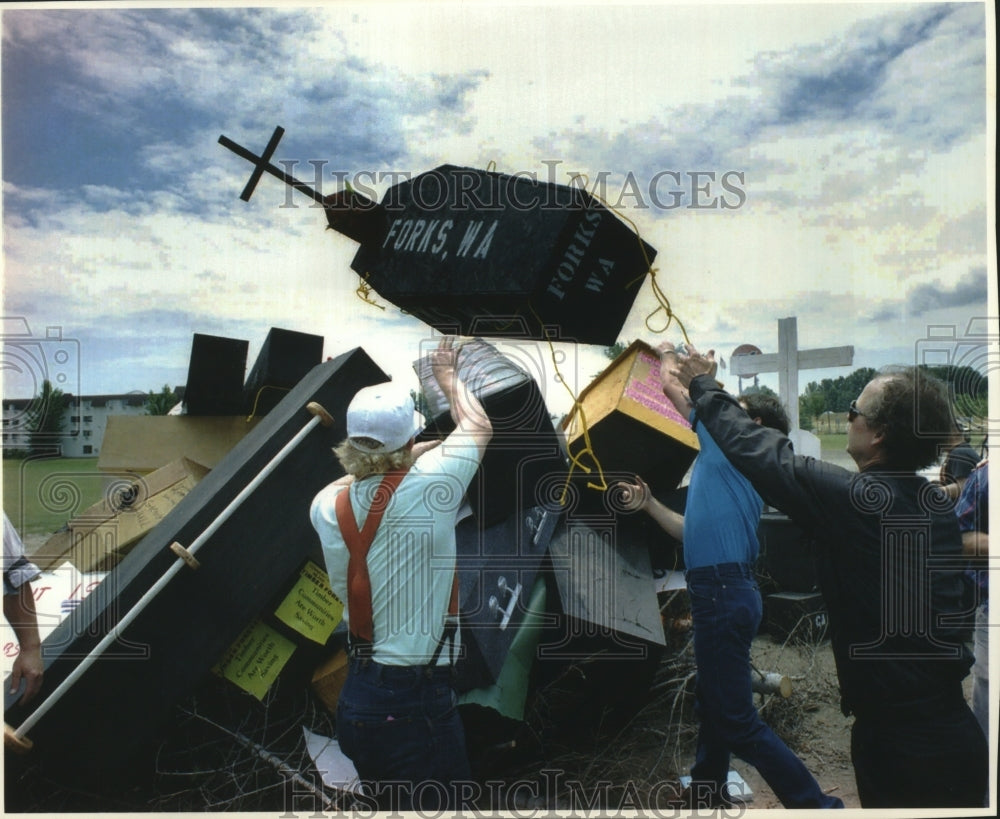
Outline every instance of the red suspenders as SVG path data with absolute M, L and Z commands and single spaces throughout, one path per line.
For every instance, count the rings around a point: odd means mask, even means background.
M 407 473 L 403 470 L 386 473 L 375 492 L 371 506 L 362 528 L 358 528 L 349 499 L 349 486 L 337 494 L 335 508 L 338 524 L 349 554 L 347 575 L 349 624 L 352 650 L 362 656 L 371 656 L 374 637 L 372 612 L 371 585 L 367 563 L 367 555 L 381 520 L 394 492 Z M 430 663 L 435 664 L 445 639 L 453 644 L 458 612 L 458 580 L 457 569 L 453 582 L 445 630 Z

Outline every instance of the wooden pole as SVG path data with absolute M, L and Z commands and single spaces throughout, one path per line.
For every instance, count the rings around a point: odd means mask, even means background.
M 194 555 L 217 531 L 303 439 L 319 424 L 330 426 L 334 422 L 332 417 L 319 403 L 311 402 L 305 408 L 314 416 L 257 474 L 185 551 L 169 568 L 64 680 L 24 721 L 15 731 L 5 724 L 5 747 L 23 753 L 32 747 L 26 735 L 75 683 L 136 618 L 182 568 L 189 565 Z

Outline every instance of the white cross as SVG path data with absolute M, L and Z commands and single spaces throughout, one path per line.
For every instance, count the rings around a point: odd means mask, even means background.
M 738 376 L 751 376 L 758 373 L 777 372 L 779 376 L 779 398 L 786 408 L 789 418 L 793 441 L 798 437 L 799 427 L 798 374 L 800 370 L 852 365 L 854 349 L 851 345 L 846 346 L 803 350 L 798 350 L 797 317 L 778 319 L 778 354 L 744 355 L 732 356 L 729 363 L 731 374 Z

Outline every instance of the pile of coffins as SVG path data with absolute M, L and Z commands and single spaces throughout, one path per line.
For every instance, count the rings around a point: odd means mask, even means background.
M 128 430 L 157 454 L 136 469 L 130 489 L 77 517 L 61 537 L 78 568 L 111 570 L 46 640 L 43 715 L 8 701 L 7 721 L 34 745 L 27 758 L 78 779 L 117 769 L 148 754 L 175 717 L 175 708 L 204 685 L 208 675 L 262 702 L 280 679 L 298 679 L 332 713 L 343 674 L 342 606 L 331 593 L 307 509 L 314 494 L 342 473 L 330 450 L 343 437 L 346 408 L 357 389 L 387 378 L 361 348 L 313 366 L 265 415 L 258 415 L 230 450 L 207 470 L 181 452 L 158 451 L 157 436 Z M 570 469 L 565 431 L 555 426 L 535 379 L 489 342 L 475 338 L 461 349 L 458 373 L 480 398 L 496 430 L 467 496 L 471 513 L 458 524 L 460 598 L 465 655 L 458 667 L 463 711 L 499 741 L 515 732 L 532 689 L 562 672 L 567 663 L 594 656 L 628 671 L 622 678 L 642 682 L 636 670 L 655 661 L 665 644 L 650 547 L 664 548 L 664 541 L 615 508 L 612 493 L 589 490 Z M 648 473 L 659 491 L 672 491 L 695 455 L 688 428 L 631 399 L 654 374 L 649 365 L 635 373 L 636 346 L 598 378 L 582 400 L 617 404 L 605 418 L 594 412 L 591 439 L 601 443 L 605 424 L 622 423 L 621 414 L 637 425 L 628 435 L 638 448 L 675 462 L 670 470 Z M 428 408 L 425 437 L 445 437 L 453 421 L 422 357 L 413 364 Z M 233 415 L 138 417 L 148 428 L 213 416 L 235 424 Z M 307 407 L 319 404 L 330 414 L 330 426 L 315 423 Z M 607 447 L 608 478 L 615 476 L 615 448 Z M 126 549 L 107 548 L 120 535 Z M 639 421 L 630 417 L 638 406 L 646 413 Z M 97 648 L 100 655 L 87 667 L 86 658 Z M 173 438 L 181 447 L 191 436 Z M 629 369 L 623 385 L 617 373 Z
M 681 549 L 644 516 L 623 512 L 614 482 L 640 473 L 661 501 L 683 509 L 682 479 L 697 453 L 697 439 L 659 390 L 658 357 L 646 344 L 634 343 L 583 391 L 569 416 L 556 426 L 537 380 L 502 350 L 504 343 L 545 345 L 553 339 L 609 344 L 615 341 L 655 252 L 606 208 L 577 188 L 541 185 L 491 172 L 444 166 L 391 189 L 378 205 L 353 192 L 322 197 L 270 163 L 281 129 L 260 158 L 223 137 L 223 144 L 257 164 L 243 197 L 248 198 L 264 170 L 323 203 L 329 224 L 361 242 L 353 267 L 379 294 L 439 330 L 476 336 L 462 347 L 457 370 L 488 413 L 495 431 L 467 496 L 469 512 L 456 527 L 464 655 L 458 665 L 458 686 L 472 754 L 515 736 L 532 694 L 576 664 L 593 663 L 599 705 L 639 703 L 681 612 L 660 613 L 664 593 L 678 587 Z M 80 571 L 107 570 L 107 575 L 45 640 L 46 673 L 41 705 L 27 710 L 7 696 L 8 740 L 54 780 L 99 782 L 153 754 L 178 721 L 178 708 L 266 759 L 268 753 L 239 727 L 257 704 L 307 694 L 312 709 L 332 714 L 345 673 L 342 604 L 332 595 L 307 510 L 316 492 L 343 473 L 330 448 L 344 438 L 346 408 L 358 389 L 389 378 L 361 347 L 322 362 L 323 338 L 274 328 L 245 381 L 247 341 L 195 335 L 182 413 L 159 417 L 121 418 L 109 425 L 100 465 L 117 488 L 46 544 L 46 561 L 71 560 Z M 414 363 L 429 421 L 423 436 L 440 439 L 452 429 L 449 408 L 422 355 Z M 224 726 L 211 703 L 223 691 L 237 692 L 249 709 Z M 230 700 L 221 711 L 241 712 Z

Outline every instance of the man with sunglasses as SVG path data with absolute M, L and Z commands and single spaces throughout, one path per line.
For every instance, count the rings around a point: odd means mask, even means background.
M 849 411 L 847 450 L 857 465 L 857 472 L 794 453 L 788 437 L 755 423 L 714 379 L 717 366 L 712 351 L 705 356 L 692 349 L 671 371 L 688 391 L 697 418 L 729 460 L 749 480 L 767 503 L 783 511 L 814 536 L 820 585 L 828 608 L 830 636 L 839 678 L 843 713 L 853 715 L 852 758 L 862 807 L 884 808 L 980 806 L 987 781 L 988 744 L 963 695 L 962 682 L 972 664 L 963 617 L 968 601 L 961 540 L 953 509 L 941 489 L 915 473 L 936 460 L 938 443 L 953 427 L 947 392 L 942 383 L 913 367 L 880 374 L 867 384 Z

